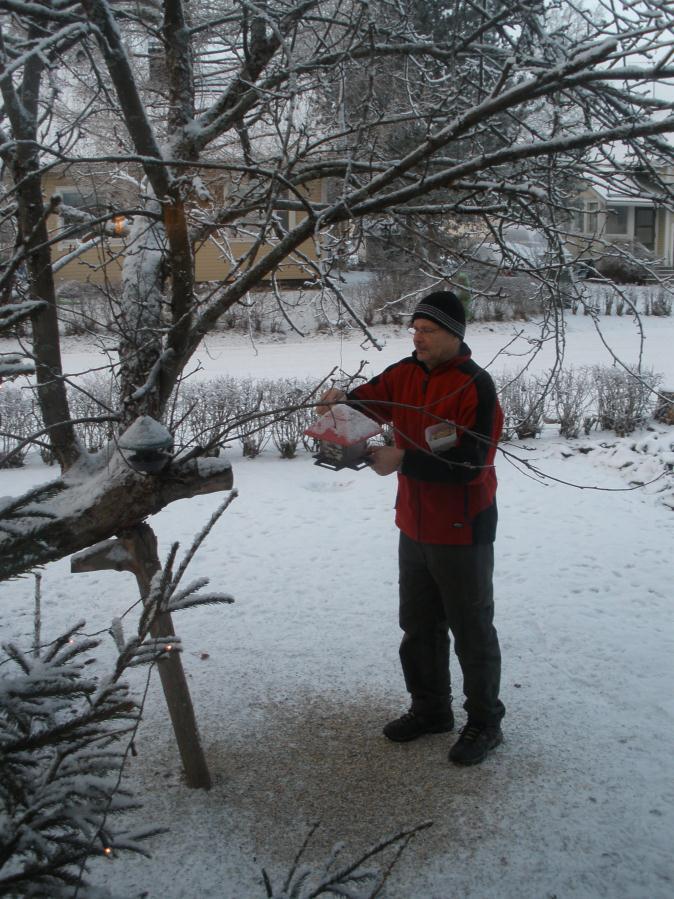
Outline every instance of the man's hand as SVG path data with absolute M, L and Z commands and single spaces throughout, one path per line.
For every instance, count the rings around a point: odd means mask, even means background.
M 323 415 L 335 404 L 342 402 L 346 399 L 346 393 L 340 389 L 332 387 L 322 395 L 319 403 L 316 407 L 316 411 L 318 415 Z
M 371 447 L 368 452 L 368 460 L 372 468 L 378 475 L 384 476 L 397 472 L 402 462 L 405 450 L 394 447 L 386 446 L 378 446 L 376 447 Z

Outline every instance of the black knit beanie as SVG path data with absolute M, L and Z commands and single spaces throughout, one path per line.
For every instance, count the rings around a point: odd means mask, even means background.
M 423 298 L 416 307 L 412 316 L 412 323 L 417 318 L 425 318 L 433 321 L 456 336 L 463 340 L 466 326 L 464 306 L 458 297 L 451 291 L 438 291 L 430 294 Z

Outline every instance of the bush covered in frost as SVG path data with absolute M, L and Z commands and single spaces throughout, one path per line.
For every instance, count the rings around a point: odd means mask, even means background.
M 504 424 L 503 439 L 512 439 L 515 435 L 520 439 L 536 437 L 542 429 L 546 400 L 546 382 L 530 374 L 503 373 L 496 378 L 496 386 L 504 414 Z
M 638 372 L 628 369 L 595 366 L 592 371 L 597 395 L 597 416 L 599 428 L 603 430 L 613 430 L 620 436 L 624 436 L 643 426 L 652 413 L 655 393 L 661 378 L 650 370 Z
M 552 385 L 551 400 L 559 427 L 560 435 L 567 438 L 577 438 L 583 429 L 587 434 L 596 420 L 592 413 L 591 407 L 593 400 L 593 381 L 589 369 L 585 367 L 577 369 L 570 367 L 559 372 Z
M 243 456 L 255 458 L 271 443 L 282 458 L 293 458 L 301 448 L 313 453 L 315 443 L 303 433 L 316 416 L 315 405 L 323 387 L 313 380 L 290 378 L 257 380 L 250 378 L 219 377 L 206 381 L 184 381 L 174 393 L 168 408 L 167 424 L 175 439 L 174 451 L 185 453 L 198 447 L 215 456 L 222 449 L 240 445 Z M 564 369 L 554 377 L 512 372 L 493 375 L 505 417 L 504 439 L 532 439 L 540 433 L 545 422 L 558 423 L 561 436 L 571 439 L 596 427 L 625 435 L 644 425 L 653 412 L 660 377 L 649 371 L 639 373 L 621 368 L 596 366 Z M 69 387 L 69 398 L 80 440 L 92 452 L 107 444 L 116 427 L 111 414 L 116 405 L 115 384 L 103 374 L 91 374 L 76 387 Z M 43 427 L 31 390 L 6 384 L 0 392 L 0 467 L 21 466 L 30 445 L 21 442 Z M 51 461 L 46 443 L 41 450 L 45 462 Z M 391 442 L 393 436 L 387 432 L 379 442 Z
M 581 432 L 588 434 L 594 427 L 613 431 L 619 436 L 624 436 L 645 425 L 653 413 L 661 378 L 650 370 L 638 372 L 625 368 L 595 366 L 563 369 L 553 378 L 546 379 L 525 373 L 515 376 L 502 375 L 495 378 L 505 418 L 503 439 L 536 437 L 545 421 L 558 424 L 561 437 L 577 438 Z
M 21 444 L 29 435 L 39 429 L 32 392 L 12 385 L 4 385 L 0 393 L 0 468 L 21 467 L 30 446 Z

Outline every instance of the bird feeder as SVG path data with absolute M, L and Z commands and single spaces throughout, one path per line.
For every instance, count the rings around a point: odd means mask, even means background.
M 164 425 L 149 416 L 140 416 L 133 423 L 122 435 L 119 439 L 119 447 L 124 452 L 126 460 L 136 471 L 146 474 L 158 474 L 167 464 L 171 458 L 171 451 L 173 444 L 173 437 Z
M 368 439 L 381 433 L 381 426 L 357 410 L 344 404 L 336 404 L 305 431 L 306 435 L 315 438 L 319 445 L 319 451 L 314 456 L 315 464 L 337 471 L 346 468 L 358 470 L 369 464 L 367 457 Z

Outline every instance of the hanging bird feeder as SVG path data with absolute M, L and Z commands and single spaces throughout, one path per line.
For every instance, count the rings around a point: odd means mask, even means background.
M 136 471 L 146 474 L 158 474 L 168 463 L 171 459 L 171 450 L 173 443 L 173 437 L 164 425 L 149 416 L 140 416 L 132 424 L 120 437 L 118 443 L 127 461 Z
M 344 404 L 336 404 L 305 431 L 306 435 L 315 438 L 319 445 L 319 451 L 314 456 L 315 464 L 337 471 L 346 468 L 358 470 L 370 464 L 367 457 L 368 439 L 381 433 L 381 426 L 357 410 Z

